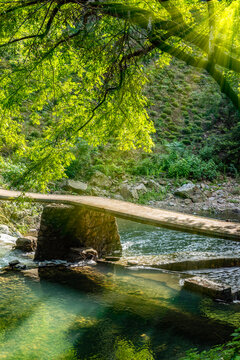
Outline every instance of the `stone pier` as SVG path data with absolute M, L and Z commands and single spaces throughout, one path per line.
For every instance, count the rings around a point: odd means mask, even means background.
M 71 248 L 91 248 L 95 249 L 100 257 L 108 255 L 121 254 L 121 248 L 120 237 L 118 231 L 117 223 L 115 217 L 111 215 L 91 210 L 81 207 L 77 207 L 70 205 L 51 204 L 45 207 L 42 214 L 40 228 L 35 256 L 35 260 L 44 261 L 42 260 L 60 259 L 64 260 L 67 259 Z

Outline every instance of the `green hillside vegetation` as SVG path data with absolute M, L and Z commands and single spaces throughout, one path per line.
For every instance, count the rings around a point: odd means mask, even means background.
M 148 100 L 148 112 L 155 125 L 156 132 L 153 136 L 155 145 L 151 154 L 139 150 L 135 151 L 121 152 L 115 148 L 114 143 L 104 147 L 100 145 L 96 148 L 89 147 L 86 142 L 79 140 L 79 144 L 74 150 L 76 158 L 67 169 L 66 173 L 69 178 L 88 180 L 98 170 L 111 177 L 121 179 L 124 175 L 133 176 L 145 176 L 177 178 L 200 180 L 204 179 L 213 180 L 220 174 L 237 176 L 240 164 L 240 123 L 239 113 L 228 99 L 221 93 L 217 84 L 203 71 L 198 71 L 175 59 L 170 66 L 160 70 L 155 65 L 149 66 L 150 73 L 149 82 L 145 89 L 145 95 Z
M 203 71 L 199 71 L 175 59 L 170 66 L 160 69 L 155 65 L 149 65 L 147 69 L 149 80 L 143 91 L 147 99 L 147 111 L 155 126 L 156 132 L 153 136 L 155 145 L 151 153 L 147 153 L 142 150 L 121 151 L 116 148 L 114 141 L 105 146 L 92 147 L 88 145 L 86 141 L 79 139 L 77 146 L 71 149 L 76 158 L 71 162 L 66 171 L 66 176 L 73 179 L 89 180 L 96 170 L 100 171 L 109 176 L 120 181 L 125 176 L 132 178 L 139 176 L 166 177 L 175 179 L 214 180 L 221 174 L 237 177 L 240 166 L 240 120 L 239 113 L 226 96 L 221 93 L 218 85 Z M 25 169 L 25 164 L 19 162 L 12 147 L 5 146 L 1 151 L 2 157 L 1 164 L 3 183 L 10 182 Z M 42 138 L 43 126 L 35 124 L 32 120 L 28 119 L 25 123 L 25 133 L 29 142 L 33 141 L 37 138 Z M 47 107 L 43 118 L 45 122 L 51 122 Z M 28 117 L 27 109 L 24 117 Z
M 119 151 L 114 144 L 114 140 L 106 146 L 93 147 L 88 145 L 86 141 L 79 139 L 77 146 L 72 150 L 76 157 L 67 168 L 66 177 L 88 181 L 97 169 L 110 177 L 120 180 L 125 176 L 134 177 L 139 176 L 166 177 L 177 179 L 210 180 L 216 179 L 219 174 L 237 176 L 240 165 L 240 122 L 239 113 L 228 99 L 221 93 L 217 84 L 203 71 L 199 71 L 175 59 L 168 68 L 160 69 L 154 65 L 149 65 L 147 69 L 150 74 L 148 83 L 144 90 L 144 94 L 148 100 L 147 107 L 148 114 L 154 122 L 156 132 L 153 136 L 155 146 L 150 154 L 141 150 Z M 10 182 L 26 168 L 24 163 L 15 162 L 14 149 L 6 147 L 2 151 L 2 159 L 1 163 L 3 182 Z M 27 120 L 25 124 L 25 132 L 29 142 L 42 136 L 42 125 L 36 125 L 32 120 Z M 49 114 L 46 108 L 44 121 L 50 122 Z

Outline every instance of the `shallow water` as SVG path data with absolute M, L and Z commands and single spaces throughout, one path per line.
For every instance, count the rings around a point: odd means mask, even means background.
M 0 278 L 1 289 L 0 302 L 0 359 L 25 359 L 54 360 L 59 359 L 70 350 L 76 350 L 78 359 L 87 359 L 96 354 L 98 359 L 112 359 L 113 349 L 117 340 L 122 339 L 130 341 L 136 346 L 144 345 L 147 340 L 157 359 L 178 359 L 186 349 L 193 347 L 204 349 L 216 343 L 226 340 L 228 335 L 239 320 L 237 316 L 237 305 L 226 306 L 222 304 L 213 305 L 212 301 L 204 299 L 197 295 L 188 293 L 180 290 L 178 276 L 158 272 L 136 271 L 112 274 L 111 279 L 113 290 L 105 291 L 100 294 L 87 294 L 62 285 L 51 283 L 45 281 L 35 282 L 25 277 L 14 275 Z
M 190 254 L 198 253 L 201 254 L 206 254 L 207 257 L 212 256 L 216 256 L 240 257 L 240 242 L 213 237 L 204 236 L 165 229 L 156 227 L 122 220 L 118 220 L 119 229 L 121 237 L 121 241 L 123 248 L 123 256 L 149 255 L 189 253 Z
M 113 270 L 97 266 L 100 271 L 105 274 L 108 280 L 108 287 L 100 293 L 86 293 L 75 290 L 67 286 L 49 282 L 43 280 L 39 281 L 17 274 L 11 274 L 0 277 L 0 359 L 15 360 L 57 360 L 90 359 L 93 355 L 98 360 L 112 360 L 115 346 L 121 340 L 131 341 L 136 348 L 148 344 L 153 351 L 155 359 L 178 360 L 188 348 L 208 349 L 213 344 L 224 342 L 235 327 L 240 326 L 240 304 L 227 305 L 214 302 L 207 298 L 181 290 L 179 283 L 180 275 L 157 270 L 136 269 L 128 270 Z M 128 223 L 120 223 L 119 226 L 125 255 L 140 254 L 155 254 L 172 252 L 197 251 L 217 252 L 216 244 L 219 250 L 223 244 L 225 252 L 240 251 L 235 243 L 224 240 L 202 237 Z M 31 258 L 24 257 L 17 252 L 10 252 L 14 242 L 12 238 L 0 237 L 0 265 L 5 265 L 8 260 L 20 256 L 20 260 L 31 264 Z
M 176 261 L 192 260 L 221 257 L 240 257 L 240 243 L 236 241 L 228 240 L 215 237 L 211 237 L 198 235 L 149 226 L 120 220 L 118 221 L 121 240 L 123 247 L 123 255 L 127 257 L 145 255 L 160 255 L 158 254 L 171 255 L 168 257 Z M 240 267 L 235 268 L 230 268 L 212 269 L 189 271 L 187 273 L 195 275 L 201 275 L 214 281 L 223 283 L 232 287 L 233 291 L 240 290 Z

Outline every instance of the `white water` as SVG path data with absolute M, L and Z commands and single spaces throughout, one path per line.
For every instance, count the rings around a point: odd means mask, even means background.
M 14 248 L 17 238 L 18 237 L 13 235 L 15 234 L 11 233 L 0 233 L 0 268 L 7 266 L 9 262 L 16 259 L 20 261 L 21 263 L 29 266 L 33 266 L 34 264 L 32 260 L 34 255 L 33 253 L 24 253 L 18 250 L 15 250 Z
M 119 228 L 124 256 L 157 255 L 170 255 L 170 258 L 176 261 L 229 257 L 240 258 L 240 242 L 212 237 L 204 236 L 159 228 L 154 227 L 121 220 L 119 223 Z M 187 272 L 194 275 L 201 275 L 214 281 L 231 286 L 233 291 L 240 290 L 240 267 L 232 268 L 209 269 L 199 270 L 191 270 Z

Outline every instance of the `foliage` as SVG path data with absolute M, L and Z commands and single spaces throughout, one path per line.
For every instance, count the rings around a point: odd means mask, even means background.
M 75 159 L 73 151 L 80 138 L 92 145 L 106 144 L 112 138 L 116 140 L 116 146 L 122 150 L 142 148 L 149 152 L 153 145 L 151 134 L 155 131 L 146 111 L 147 101 L 142 91 L 147 80 L 143 67 L 154 61 L 158 69 L 168 65 L 172 56 L 180 59 L 189 65 L 204 67 L 238 108 L 238 84 L 239 62 L 237 50 L 240 41 L 237 29 L 239 22 L 239 7 L 237 1 L 205 2 L 180 0 L 172 4 L 171 0 L 165 1 L 141 1 L 137 0 L 104 2 L 82 1 L 35 0 L 16 3 L 4 1 L 0 4 L 1 64 L 0 106 L 1 126 L 0 146 L 6 147 L 15 152 L 16 160 L 25 164 L 25 170 L 15 175 L 14 184 L 19 186 L 24 180 L 31 187 L 45 189 L 49 181 L 63 177 L 66 167 L 70 167 Z M 220 96 L 213 92 L 214 104 L 208 95 L 199 99 L 203 102 L 213 104 L 212 113 L 217 113 Z M 180 75 L 178 82 L 184 86 L 182 90 L 178 85 L 178 92 L 187 94 L 191 89 Z M 168 118 L 176 109 L 167 101 L 163 113 Z M 167 134 L 169 139 L 175 139 L 178 129 L 172 125 L 171 131 Z M 183 116 L 187 118 L 190 114 L 181 103 Z M 200 140 L 199 128 L 195 126 L 196 132 L 196 141 Z M 162 85 L 167 88 L 171 80 L 165 79 Z M 156 109 L 151 109 L 152 117 L 157 115 Z M 185 134 L 190 134 L 193 130 L 186 127 Z
M 182 178 L 199 180 L 204 179 L 212 180 L 218 176 L 217 166 L 213 160 L 204 161 L 203 159 L 189 150 L 181 143 L 177 142 L 173 142 L 173 143 L 165 145 L 167 153 L 161 154 L 155 154 L 150 158 L 143 159 L 141 163 L 140 163 L 132 169 L 132 173 L 136 175 L 150 175 L 159 176 L 162 172 L 166 172 L 167 176 L 171 178 Z
M 194 351 L 190 350 L 182 360 L 236 360 L 240 360 L 240 329 L 238 329 L 232 334 L 233 338 L 233 340 L 223 345 L 217 346 L 213 348 L 208 351 L 204 351 L 201 353 Z
M 21 176 L 21 174 L 23 174 L 26 168 L 25 164 L 20 162 L 15 162 L 10 158 L 6 158 L 0 157 L 0 168 L 1 174 L 5 182 L 9 183 L 13 182 L 16 177 Z
M 150 200 L 155 200 L 159 201 L 164 200 L 167 194 L 167 188 L 165 187 L 158 191 L 154 191 L 154 190 L 146 192 L 145 194 L 141 194 L 139 197 L 138 203 L 143 204 L 148 204 Z
M 240 168 L 240 155 L 239 157 L 240 151 L 240 122 L 238 122 L 233 128 L 222 136 L 218 138 L 214 139 L 212 139 L 212 142 L 214 147 L 214 151 L 221 154 L 221 159 L 225 164 L 229 164 L 229 170 L 233 169 L 232 170 L 232 173 L 237 172 Z

